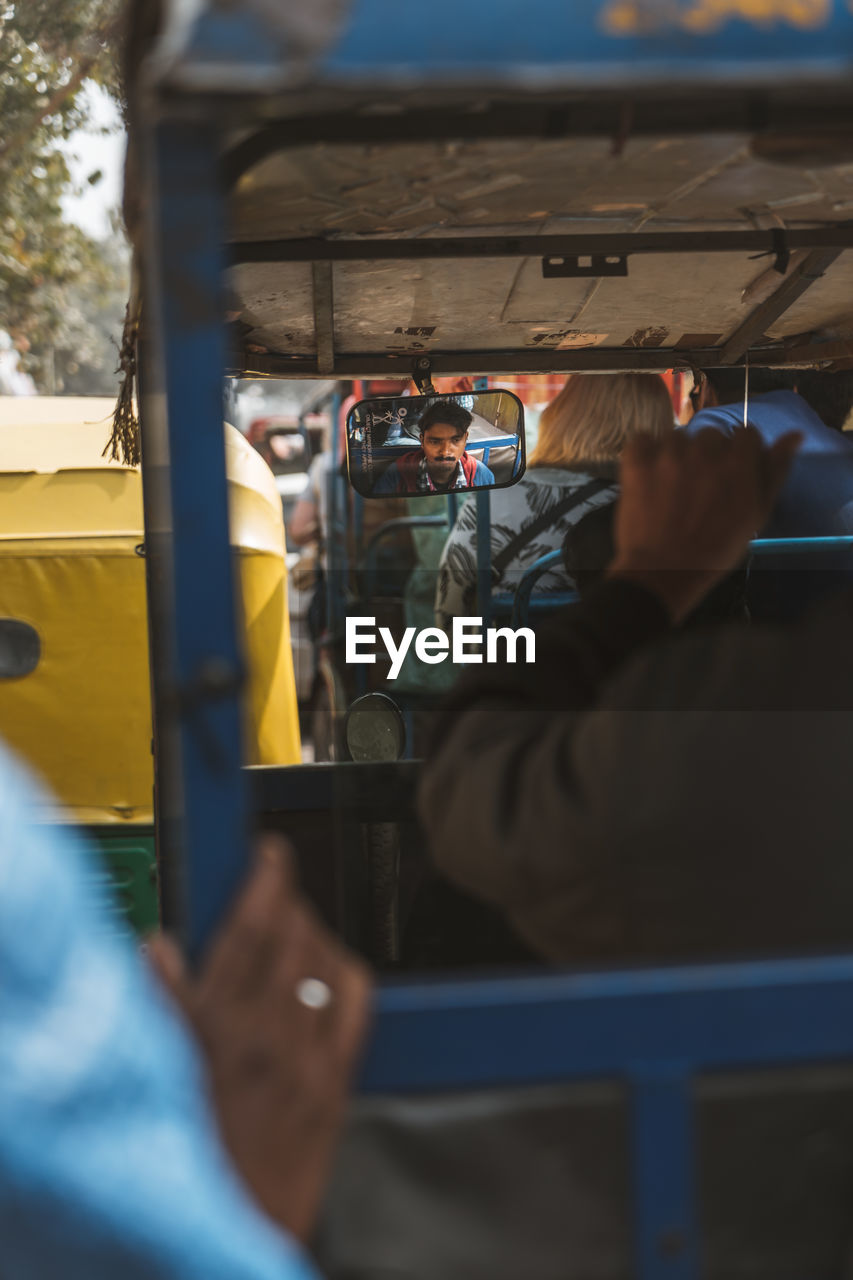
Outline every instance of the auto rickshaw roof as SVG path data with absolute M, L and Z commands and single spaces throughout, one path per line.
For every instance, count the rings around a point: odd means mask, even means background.
M 120 471 L 129 469 L 103 455 L 111 431 L 114 397 L 4 397 L 0 399 L 0 473 L 52 474 L 64 470 Z
M 142 495 L 139 471 L 103 456 L 111 428 L 114 399 L 97 397 L 0 397 L 0 544 L 14 539 L 129 536 L 139 543 L 143 527 Z M 225 444 L 233 545 L 246 553 L 257 552 L 280 556 L 285 548 L 280 502 L 273 475 L 258 453 L 236 429 L 226 423 Z
M 739 362 L 842 365 L 853 353 L 853 12 L 842 0 L 579 0 L 437 0 L 429 9 L 385 0 L 312 0 L 312 4 L 170 0 L 156 32 L 138 30 L 130 55 L 136 67 L 133 114 L 221 122 L 224 173 L 229 186 L 231 372 L 294 376 L 407 375 L 419 359 L 437 373 L 667 367 Z

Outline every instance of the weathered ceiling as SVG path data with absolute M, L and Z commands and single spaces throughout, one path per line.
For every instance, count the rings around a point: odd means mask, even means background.
M 833 166 L 779 164 L 754 156 L 747 134 L 631 137 L 621 144 L 608 137 L 550 140 L 524 139 L 358 146 L 316 145 L 280 151 L 248 169 L 236 183 L 231 202 L 231 240 L 241 245 L 259 241 L 338 240 L 368 237 L 413 241 L 442 237 L 585 236 L 663 232 L 676 243 L 682 231 L 775 230 L 784 245 L 786 232 L 853 221 L 853 162 L 845 155 Z M 326 337 L 336 357 L 370 354 L 402 360 L 430 353 L 610 350 L 655 350 L 720 348 L 803 262 L 807 250 L 791 253 L 785 274 L 774 269 L 774 257 L 745 252 L 631 254 L 626 277 L 543 278 L 541 255 L 371 262 L 366 244 L 364 261 L 333 262 L 324 267 L 334 306 Z M 316 270 L 306 261 L 243 262 L 231 268 L 232 305 L 249 358 L 274 354 L 311 362 L 317 355 Z M 753 347 L 790 338 L 809 342 L 853 338 L 853 252 L 841 253 L 821 277 L 812 281 L 746 345 Z

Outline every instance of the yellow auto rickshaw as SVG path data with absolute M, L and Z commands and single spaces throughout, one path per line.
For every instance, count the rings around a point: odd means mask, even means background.
M 50 792 L 41 819 L 84 826 L 104 851 L 122 904 L 134 927 L 145 932 L 157 923 L 158 903 L 153 824 L 153 765 L 142 489 L 140 472 L 101 456 L 110 430 L 111 401 L 92 399 L 0 398 L 0 735 L 43 776 Z M 284 531 L 280 499 L 269 467 L 234 428 L 225 426 L 232 548 L 239 562 L 247 672 L 245 739 L 252 764 L 293 764 L 301 758 L 288 618 Z

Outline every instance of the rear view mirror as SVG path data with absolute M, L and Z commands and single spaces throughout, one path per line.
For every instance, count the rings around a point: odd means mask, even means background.
M 361 401 L 352 408 L 347 419 L 347 448 L 350 483 L 364 497 L 431 495 L 437 493 L 461 492 L 510 485 L 523 474 L 525 462 L 523 406 L 516 396 L 502 389 L 480 393 L 380 398 Z
M 304 427 L 274 424 L 266 428 L 264 437 L 269 455 L 268 460 L 274 473 L 306 470 L 311 459 L 311 454 L 307 431 Z
M 312 456 L 308 431 L 301 423 L 285 415 L 268 415 L 254 419 L 247 430 L 247 439 L 262 456 L 275 475 L 303 473 L 307 470 Z

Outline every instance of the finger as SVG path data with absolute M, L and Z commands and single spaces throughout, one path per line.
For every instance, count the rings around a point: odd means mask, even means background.
M 331 1057 L 330 1065 L 344 1065 L 348 1076 L 366 1031 L 370 984 L 366 967 L 346 950 L 327 929 L 307 902 L 301 902 L 293 913 L 287 933 L 283 938 L 275 974 L 275 1002 L 291 1042 L 302 1044 L 307 1051 L 318 1051 Z M 318 981 L 328 987 L 329 1001 L 320 1007 L 307 1006 L 300 998 L 300 986 L 308 978 Z
M 763 438 L 754 425 L 748 423 L 745 427 L 741 426 L 736 428 L 731 438 L 731 442 L 735 451 L 741 456 L 751 456 L 755 458 L 761 458 L 766 453 L 766 446 Z
M 294 900 L 292 863 L 288 846 L 278 837 L 264 836 L 259 845 L 258 853 L 248 880 L 231 913 L 214 941 L 200 977 L 200 984 L 206 993 L 217 999 L 227 998 L 250 992 L 269 964 L 270 952 L 274 949 L 278 924 Z
M 294 895 L 297 891 L 297 880 L 295 854 L 292 844 L 280 834 L 273 832 L 262 832 L 257 839 L 257 858 L 268 860 L 274 863 L 278 871 L 283 892 Z
M 661 452 L 661 442 L 647 433 L 640 433 L 628 441 L 623 448 L 619 462 L 620 487 L 623 494 L 627 488 L 629 493 L 646 483 Z
M 786 478 L 791 465 L 803 442 L 803 437 L 802 433 L 796 431 L 787 433 L 781 437 L 766 451 L 766 456 L 772 472 L 774 482 L 781 484 Z
M 657 457 L 661 450 L 663 442 L 658 438 L 647 432 L 639 432 L 627 441 L 622 452 L 621 459 L 622 465 L 643 465 Z
M 750 487 L 750 491 L 761 491 L 766 463 L 765 457 L 767 450 L 764 442 L 758 432 L 751 426 L 737 428 L 728 442 L 730 446 L 727 462 L 731 481 Z
M 676 458 L 683 457 L 685 453 L 693 447 L 693 438 L 687 431 L 679 429 L 673 429 L 667 436 L 658 440 L 661 452 L 666 453 Z
M 331 1030 L 334 1050 L 350 1070 L 358 1059 L 364 1044 L 370 1020 L 371 1007 L 372 983 L 368 967 L 353 956 L 346 953 L 343 957 L 335 983 L 335 1018 Z
M 691 437 L 696 451 L 708 458 L 717 457 L 725 454 L 731 450 L 738 436 L 744 434 L 739 431 L 735 433 L 734 440 L 715 428 L 704 428 Z
M 798 432 L 790 432 L 783 436 L 763 453 L 762 486 L 762 496 L 765 513 L 769 515 L 788 477 L 792 463 L 802 443 L 803 436 Z
M 275 1005 L 292 1024 L 303 1024 L 305 1039 L 313 1039 L 333 1016 L 339 967 L 337 948 L 308 904 L 301 900 L 281 925 L 274 962 L 269 977 L 273 988 Z M 317 981 L 327 986 L 330 997 L 327 1003 L 318 1007 L 303 1002 L 300 998 L 301 983 L 310 980 Z
M 164 933 L 156 933 L 148 939 L 146 949 L 147 959 L 158 980 L 171 995 L 182 1009 L 187 1009 L 189 1002 L 189 995 L 185 962 L 182 953 L 176 941 Z
M 333 995 L 329 1008 L 331 1017 L 323 1022 L 322 1031 L 334 1056 L 351 1071 L 364 1040 L 369 1020 L 372 984 L 369 970 L 366 964 L 352 953 L 320 926 L 320 931 L 314 938 L 322 952 L 315 960 L 330 985 Z

